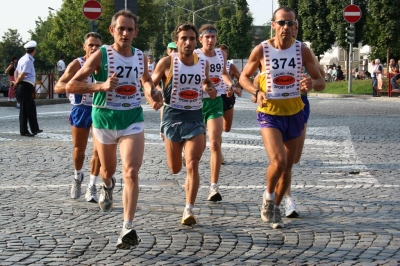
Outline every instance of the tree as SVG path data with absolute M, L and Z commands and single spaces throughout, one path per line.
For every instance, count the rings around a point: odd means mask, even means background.
M 400 37 L 398 33 L 400 22 L 400 10 L 396 1 L 382 0 L 384 1 L 368 1 L 368 14 L 367 27 L 365 27 L 365 41 L 374 47 L 371 56 L 374 58 L 380 58 L 382 62 L 388 62 L 390 57 L 400 57 Z
M 303 33 L 302 39 L 311 42 L 311 48 L 316 56 L 318 57 L 318 61 L 323 56 L 325 52 L 331 48 L 335 41 L 335 37 L 334 33 L 331 29 L 331 25 L 326 19 L 330 12 L 329 8 L 321 8 L 322 6 L 326 6 L 326 0 L 317 0 L 313 1 L 304 1 L 300 2 L 299 9 L 299 15 L 302 19 L 302 24 L 298 26 L 301 28 Z
M 19 58 L 25 54 L 24 47 L 23 49 L 24 42 L 23 44 L 22 38 L 16 29 L 8 29 L 8 31 L 4 33 L 4 36 L 2 36 L 2 40 L 0 43 L 0 54 L 3 58 L 2 62 L 0 62 L 0 70 L 1 68 L 3 73 L 4 72 L 11 60 L 11 56 L 15 56 Z

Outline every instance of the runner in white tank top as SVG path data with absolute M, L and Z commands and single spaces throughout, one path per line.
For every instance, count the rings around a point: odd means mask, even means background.
M 164 86 L 163 91 L 165 102 L 164 111 L 162 119 L 161 128 L 164 138 L 168 164 L 170 171 L 175 174 L 179 173 L 182 167 L 182 160 L 181 153 L 185 145 L 185 157 L 188 163 L 186 165 L 186 204 L 182 218 L 181 223 L 185 225 L 191 225 L 196 223 L 193 210 L 200 182 L 199 171 L 199 162 L 203 152 L 205 144 L 205 126 L 203 121 L 202 106 L 202 97 L 206 94 L 212 99 L 216 98 L 217 92 L 209 77 L 209 65 L 205 59 L 200 57 L 193 53 L 197 43 L 198 33 L 196 27 L 190 24 L 184 24 L 175 28 L 174 33 L 174 38 L 177 45 L 177 52 L 161 59 L 158 63 L 152 78 L 155 83 L 163 81 Z
M 155 88 L 148 71 L 146 56 L 139 50 L 131 47 L 131 43 L 138 33 L 137 16 L 126 10 L 120 10 L 113 16 L 110 27 L 110 32 L 114 39 L 114 43 L 109 47 L 119 55 L 113 59 L 110 52 L 106 51 L 107 55 L 103 55 L 104 51 L 100 50 L 90 57 L 83 67 L 67 84 L 67 92 L 73 88 L 79 93 L 94 92 L 94 105 L 92 114 L 94 123 L 96 119 L 99 125 L 104 125 L 111 129 L 97 128 L 99 132 L 94 134 L 94 139 L 99 155 L 101 163 L 101 169 L 100 174 L 104 184 L 101 187 L 99 202 L 100 208 L 107 212 L 112 210 L 113 202 L 113 192 L 116 182 L 114 175 L 117 164 L 117 144 L 119 148 L 122 165 L 122 174 L 124 179 L 123 198 L 123 227 L 117 241 L 117 248 L 128 249 L 137 245 L 140 241 L 133 227 L 133 221 L 137 205 L 139 189 L 139 180 L 138 173 L 143 160 L 144 146 L 144 131 L 135 129 L 141 126 L 141 122 L 132 124 L 124 130 L 117 127 L 135 119 L 139 121 L 142 114 L 137 95 L 139 76 L 144 88 L 144 93 L 151 96 L 161 107 L 162 95 Z M 99 83 L 95 84 L 89 84 L 85 83 L 86 78 L 96 71 Z M 103 137 L 116 142 L 108 144 L 103 143 L 98 139 Z M 122 135 L 112 139 L 114 133 Z M 104 62 L 105 58 L 110 62 Z M 130 115 L 136 115 L 133 119 Z M 102 135 L 104 129 L 106 135 Z
M 236 89 L 226 69 L 227 55 L 219 49 L 215 47 L 217 40 L 217 30 L 212 24 L 206 24 L 201 26 L 199 33 L 200 35 L 199 40 L 202 45 L 202 49 L 197 49 L 196 51 L 200 56 L 204 56 L 208 61 L 210 65 L 210 77 L 214 84 L 218 90 L 218 98 L 211 100 L 205 97 L 203 100 L 203 108 L 204 120 L 208 129 L 211 155 L 210 162 L 210 188 L 207 200 L 212 201 L 221 201 L 222 197 L 219 191 L 218 184 L 222 159 L 222 153 L 221 149 L 223 125 L 223 106 L 221 94 L 227 94 L 227 97 L 231 97 Z
M 85 158 L 85 152 L 92 123 L 91 113 L 92 109 L 92 101 L 93 95 L 90 93 L 79 94 L 74 92 L 72 88 L 69 98 L 73 107 L 69 119 L 71 126 L 73 146 L 73 160 L 75 171 L 75 177 L 72 184 L 71 191 L 71 198 L 78 199 L 81 194 L 81 187 L 84 176 L 82 169 Z M 55 93 L 65 93 L 65 86 L 72 78 L 83 66 L 87 59 L 98 50 L 101 45 L 101 36 L 97 33 L 91 32 L 85 35 L 84 49 L 86 53 L 84 57 L 79 57 L 69 64 L 65 72 L 55 86 Z M 93 144 L 93 154 L 90 163 L 90 178 L 86 192 L 85 197 L 88 202 L 98 202 L 96 184 L 100 170 L 100 161 L 96 147 Z M 94 80 L 91 74 L 86 80 L 87 84 L 92 84 Z

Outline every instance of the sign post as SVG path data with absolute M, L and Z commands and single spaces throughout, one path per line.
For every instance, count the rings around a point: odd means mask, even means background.
M 83 4 L 82 11 L 83 15 L 87 18 L 91 20 L 90 23 L 90 32 L 95 31 L 94 28 L 95 21 L 93 21 L 97 19 L 101 16 L 102 10 L 102 8 L 100 3 L 94 0 L 88 0 Z
M 350 25 L 347 31 L 349 32 L 346 34 L 347 42 L 348 40 L 350 46 L 349 49 L 349 60 L 348 79 L 348 93 L 352 92 L 352 70 L 353 48 L 353 43 L 355 40 L 355 28 L 354 23 L 358 22 L 361 18 L 362 12 L 359 6 L 353 4 L 353 0 L 351 0 L 351 4 L 345 7 L 343 11 L 343 15 L 345 20 L 350 23 Z M 352 38 L 351 33 L 354 37 Z

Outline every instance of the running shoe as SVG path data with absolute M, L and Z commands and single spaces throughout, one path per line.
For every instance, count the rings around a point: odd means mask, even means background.
M 223 166 L 226 162 L 224 156 L 222 154 L 222 158 L 221 163 Z
M 191 225 L 196 224 L 196 220 L 193 214 L 193 212 L 191 208 L 185 208 L 183 214 L 181 222 L 181 224 L 186 225 Z
M 131 227 L 133 226 L 125 225 L 122 229 L 118 239 L 116 247 L 120 249 L 128 249 L 136 247 L 140 242 L 140 238 L 138 238 L 136 231 Z
M 274 201 L 272 200 L 267 200 L 265 197 L 265 193 L 263 193 L 263 202 L 261 210 L 261 217 L 264 222 L 272 222 L 274 218 Z
M 284 204 L 285 212 L 285 216 L 288 218 L 295 218 L 299 217 L 300 214 L 297 208 L 296 207 L 296 203 L 294 199 L 292 197 L 288 196 L 287 198 L 286 196 L 285 206 Z
M 96 203 L 98 202 L 97 192 L 96 185 L 88 185 L 85 195 L 85 198 L 87 202 L 91 202 Z
M 214 184 L 216 185 L 211 185 L 210 188 L 209 195 L 207 199 L 209 201 L 218 202 L 216 201 L 221 201 L 222 199 L 222 197 L 220 193 L 219 192 L 219 188 L 218 184 Z
M 282 220 L 281 215 L 280 208 L 278 207 L 279 208 L 275 208 L 274 213 L 273 221 L 271 223 L 271 227 L 274 229 L 280 228 L 284 228 L 284 224 Z
M 116 180 L 115 177 L 112 177 L 112 188 L 107 188 L 104 183 L 101 186 L 99 200 L 99 205 L 101 209 L 105 212 L 107 212 L 111 210 L 112 209 L 113 201 L 112 195 L 114 187 L 115 187 Z
M 80 198 L 81 194 L 81 186 L 84 178 L 84 174 L 82 172 L 80 175 L 80 180 L 74 178 L 73 181 L 71 189 L 71 197 L 72 199 L 76 199 Z

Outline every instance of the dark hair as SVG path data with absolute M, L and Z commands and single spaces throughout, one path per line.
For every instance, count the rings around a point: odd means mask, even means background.
M 25 49 L 28 54 L 30 54 L 34 52 L 36 48 L 34 47 L 30 48 L 27 48 Z
M 286 12 L 293 12 L 295 16 L 296 21 L 297 19 L 297 15 L 295 11 L 295 10 L 289 7 L 281 6 L 283 7 L 281 7 L 274 11 L 276 12 L 273 13 L 273 17 L 272 20 L 275 21 L 275 16 L 278 11 L 282 10 Z
M 204 24 L 200 27 L 199 31 L 200 35 L 204 30 L 215 30 L 217 33 L 217 31 L 216 27 L 211 24 Z
M 224 44 L 221 44 L 216 47 L 227 51 L 227 53 L 229 53 L 229 49 L 228 45 Z
M 60 56 L 60 59 L 63 59 L 61 60 L 65 59 L 65 55 L 63 54 Z
M 181 31 L 185 31 L 192 30 L 194 31 L 196 35 L 196 39 L 198 39 L 199 35 L 196 26 L 192 25 L 194 24 L 185 23 L 178 26 L 174 29 L 174 40 L 177 41 L 178 39 L 178 35 Z
M 111 24 L 111 25 L 114 29 L 116 25 L 116 22 L 119 16 L 123 16 L 127 18 L 132 18 L 134 20 L 135 24 L 135 28 L 138 28 L 138 16 L 137 16 L 130 11 L 128 10 L 120 10 L 112 17 Z
M 11 59 L 12 63 L 13 61 L 19 59 L 15 56 L 12 56 Z
M 84 41 L 85 41 L 91 37 L 92 37 L 102 40 L 102 38 L 100 34 L 96 32 L 91 32 L 87 33 L 84 37 Z

